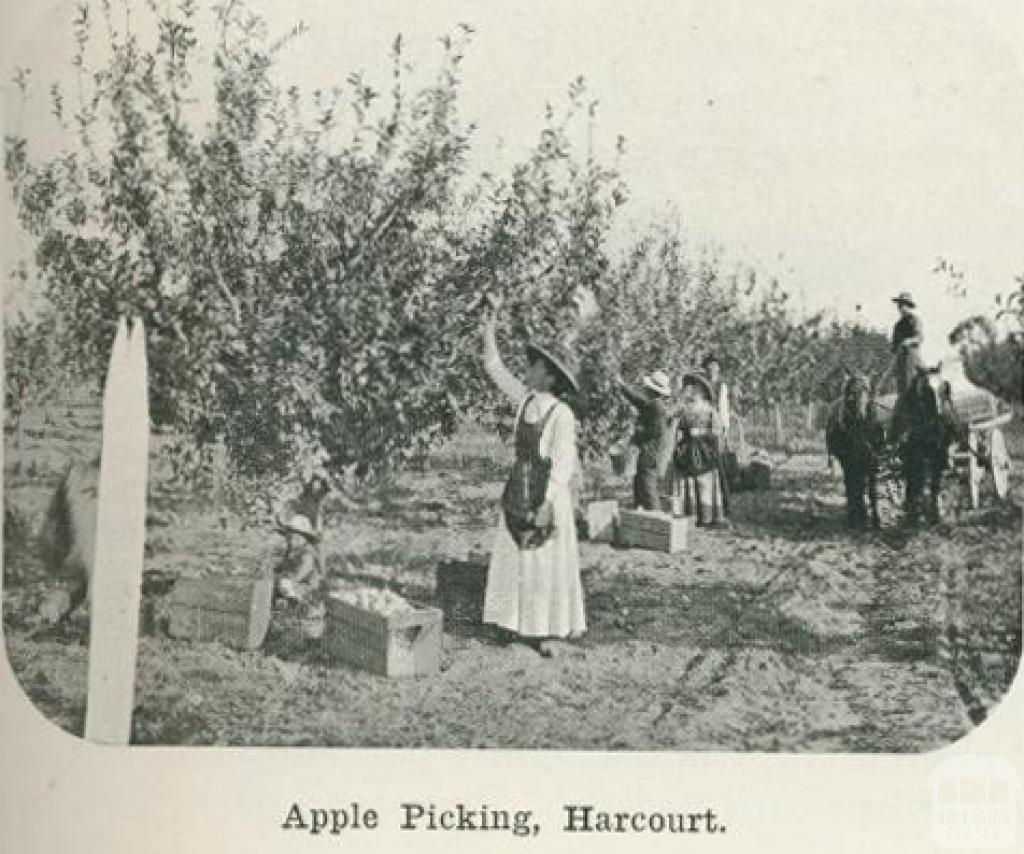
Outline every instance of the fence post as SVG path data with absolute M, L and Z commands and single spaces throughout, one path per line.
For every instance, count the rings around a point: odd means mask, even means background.
M 95 546 L 91 576 L 89 580 L 90 623 L 85 728 L 87 741 L 124 746 L 130 742 L 134 701 L 144 547 L 149 444 L 148 376 L 144 326 L 139 320 L 131 326 L 122 318 L 113 344 L 103 398 L 102 454 L 97 500 Z
M 775 431 L 775 440 L 777 444 L 781 445 L 785 443 L 785 433 L 780 402 L 776 401 L 773 404 L 774 429 Z
M 815 403 L 809 399 L 806 404 L 805 425 L 806 431 L 809 433 L 814 430 L 815 420 Z

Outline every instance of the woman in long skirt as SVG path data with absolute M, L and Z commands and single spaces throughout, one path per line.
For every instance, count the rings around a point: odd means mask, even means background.
M 484 621 L 515 633 L 525 643 L 544 655 L 552 654 L 552 640 L 583 634 L 586 624 L 570 481 L 577 467 L 576 420 L 571 408 L 559 396 L 577 389 L 575 359 L 564 347 L 532 343 L 527 346 L 528 366 L 525 382 L 515 377 L 503 363 L 496 344 L 496 309 L 484 326 L 484 366 L 489 376 L 516 409 L 516 460 L 507 483 L 490 562 L 483 617 Z M 537 473 L 547 471 L 547 483 L 539 488 Z M 524 505 L 534 509 L 518 512 Z
M 706 380 L 696 374 L 686 374 L 681 381 L 681 410 L 677 428 L 677 440 L 674 464 L 675 481 L 673 494 L 682 496 L 685 515 L 695 517 L 697 526 L 727 527 L 727 496 L 723 485 L 719 441 L 721 423 L 715 410 L 712 390 Z

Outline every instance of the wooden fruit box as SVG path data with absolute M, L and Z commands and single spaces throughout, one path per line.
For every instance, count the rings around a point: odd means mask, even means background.
M 619 507 L 617 499 L 593 501 L 588 503 L 586 509 L 586 532 L 587 540 L 591 542 L 613 542 L 615 534 L 615 528 L 619 514 Z
M 274 579 L 272 571 L 266 571 L 258 576 L 238 577 L 216 576 L 178 579 L 168 596 L 168 631 L 172 637 L 194 641 L 215 641 L 240 649 L 254 650 L 262 644 L 270 624 Z
M 679 552 L 687 548 L 690 519 L 686 517 L 674 517 L 667 513 L 657 513 L 639 510 L 622 510 L 619 515 L 618 534 L 618 545 L 631 548 L 642 548 L 671 553 Z
M 454 634 L 464 634 L 471 633 L 482 624 L 484 601 L 489 568 L 486 555 L 465 560 L 451 560 L 440 563 L 435 570 L 435 587 L 436 599 L 442 610 L 444 631 Z
M 772 467 L 769 462 L 755 460 L 750 462 L 743 472 L 746 488 L 752 491 L 767 491 L 771 489 L 771 479 Z
M 722 471 L 727 481 L 726 485 L 731 493 L 742 492 L 748 488 L 743 475 L 743 468 L 736 453 L 731 451 L 726 451 L 722 453 Z
M 366 610 L 332 597 L 328 597 L 324 630 L 321 643 L 327 653 L 348 664 L 383 676 L 398 677 L 431 675 L 439 672 L 443 615 L 439 609 L 417 605 L 413 611 L 384 614 Z
M 683 496 L 666 493 L 660 495 L 662 512 L 677 517 L 682 517 L 684 514 L 685 502 Z

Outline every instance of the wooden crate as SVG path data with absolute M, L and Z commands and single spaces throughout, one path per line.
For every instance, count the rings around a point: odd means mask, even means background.
M 675 517 L 666 513 L 657 513 L 639 510 L 622 510 L 619 515 L 618 534 L 618 545 L 631 548 L 641 548 L 672 553 L 684 550 L 687 546 L 689 528 L 691 521 L 688 517 Z
M 613 542 L 619 513 L 618 500 L 601 500 L 588 503 L 586 510 L 586 532 L 587 540 L 593 542 Z
M 726 479 L 726 486 L 731 493 L 738 493 L 748 489 L 743 476 L 743 469 L 739 461 L 738 455 L 734 452 L 730 451 L 726 451 L 722 453 L 722 471 Z
M 670 493 L 660 494 L 660 499 L 662 512 L 678 518 L 684 516 L 685 502 L 683 495 L 675 495 Z
M 484 600 L 489 569 L 487 556 L 472 559 L 443 561 L 435 570 L 435 587 L 436 599 L 442 610 L 444 631 L 459 635 L 471 634 L 482 625 Z
M 261 646 L 269 627 L 271 612 L 274 580 L 272 571 L 268 570 L 258 576 L 242 577 L 228 577 L 210 576 L 198 578 L 182 578 L 177 581 L 168 596 L 169 633 L 172 637 L 196 641 L 217 641 L 236 648 L 253 650 Z
M 324 632 L 321 642 L 323 649 L 341 661 L 383 676 L 396 677 L 431 675 L 439 672 L 443 615 L 439 609 L 421 606 L 412 611 L 382 615 L 328 596 Z
M 768 491 L 771 487 L 771 479 L 772 467 L 769 462 L 754 460 L 746 467 L 744 474 L 744 480 L 748 489 L 752 491 Z

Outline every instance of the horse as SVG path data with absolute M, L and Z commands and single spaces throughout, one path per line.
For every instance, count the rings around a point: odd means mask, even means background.
M 878 481 L 879 461 L 884 450 L 886 438 L 884 428 L 877 416 L 874 400 L 874 383 L 867 378 L 857 375 L 848 375 L 843 384 L 842 395 L 826 422 L 826 447 L 830 465 L 833 458 L 839 461 L 843 473 L 848 525 L 855 528 L 867 527 L 868 507 L 865 503 L 865 496 L 870 507 L 871 524 L 876 528 L 882 527 L 878 509 Z
M 902 466 L 902 475 L 906 484 L 905 523 L 912 525 L 919 521 L 927 487 L 928 497 L 924 509 L 929 522 L 937 522 L 940 517 L 938 501 L 941 490 L 943 474 L 949 466 L 949 449 L 952 444 L 965 438 L 965 427 L 957 417 L 952 404 L 949 382 L 940 383 L 937 391 L 932 382 L 932 376 L 937 373 L 936 369 L 920 367 L 894 411 L 887 441 L 896 447 Z

